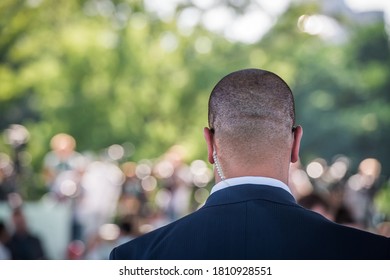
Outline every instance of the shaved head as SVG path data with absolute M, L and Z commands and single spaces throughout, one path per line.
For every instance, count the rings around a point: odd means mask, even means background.
M 295 112 L 293 95 L 288 85 L 277 75 L 268 71 L 257 69 L 244 69 L 230 74 L 221 79 L 214 88 L 211 93 L 209 101 L 209 126 L 214 134 L 215 140 L 219 147 L 219 156 L 232 158 L 250 163 L 250 160 L 269 159 L 269 156 L 277 157 L 283 149 L 287 149 L 292 137 L 292 128 L 295 122 Z

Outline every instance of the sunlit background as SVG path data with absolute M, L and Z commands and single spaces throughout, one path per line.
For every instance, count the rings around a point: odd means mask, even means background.
M 0 4 L 0 170 L 0 220 L 4 225 L 0 238 L 0 245 L 5 244 L 13 233 L 27 230 L 40 240 L 42 249 L 31 253 L 20 252 L 20 258 L 71 259 L 106 259 L 114 246 L 175 220 L 201 207 L 208 196 L 213 183 L 213 170 L 207 159 L 202 130 L 207 124 L 207 102 L 212 87 L 223 76 L 236 69 L 254 67 L 274 71 L 288 82 L 296 97 L 297 122 L 303 126 L 304 132 L 300 162 L 291 166 L 290 186 L 298 202 L 337 222 L 390 236 L 390 53 L 389 49 L 390 15 L 390 1 L 340 0 L 171 0 L 167 1 L 149 0 L 57 0 L 2 0 Z M 0 249 L 0 258 L 10 258 L 9 252 L 3 255 Z M 21 209 L 22 217 L 13 215 L 17 209 Z

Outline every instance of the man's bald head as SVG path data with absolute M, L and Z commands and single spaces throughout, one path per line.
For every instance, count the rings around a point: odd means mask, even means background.
M 295 122 L 295 118 L 294 101 L 292 93 L 288 85 L 277 75 L 268 71 L 257 69 L 244 69 L 230 74 L 221 79 L 212 91 L 209 102 L 209 127 L 214 130 L 215 140 L 218 144 L 222 153 L 226 153 L 229 157 L 235 154 L 242 156 L 243 160 L 247 160 L 249 156 L 255 156 L 263 154 L 265 159 L 267 158 L 265 154 L 278 152 L 289 144 L 292 138 L 292 128 Z

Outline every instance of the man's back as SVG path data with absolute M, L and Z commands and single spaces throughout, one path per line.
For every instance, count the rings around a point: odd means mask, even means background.
M 113 259 L 324 259 L 390 259 L 390 239 L 330 222 L 320 215 L 300 207 L 295 201 L 289 189 L 290 165 L 298 161 L 303 128 L 295 123 L 295 105 L 292 91 L 284 80 L 274 73 L 260 69 L 243 69 L 228 74 L 217 83 L 211 92 L 208 105 L 208 127 L 204 128 L 208 161 L 214 165 L 214 176 L 216 184 L 212 189 L 212 193 L 202 208 L 184 218 L 130 242 L 113 250 L 109 256 Z
M 117 248 L 111 254 L 110 258 L 115 259 L 323 259 L 390 259 L 390 239 L 377 235 L 336 224 L 315 213 L 300 207 L 289 193 L 284 190 L 270 186 L 248 185 L 230 187 L 216 192 L 210 196 L 204 207 L 186 217 Z

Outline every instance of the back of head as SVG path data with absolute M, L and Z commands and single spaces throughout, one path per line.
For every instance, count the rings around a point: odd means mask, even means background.
M 267 159 L 278 156 L 282 151 L 287 149 L 292 137 L 291 131 L 295 121 L 294 99 L 289 86 L 277 75 L 271 72 L 259 69 L 244 69 L 232 73 L 221 79 L 212 91 L 209 102 L 209 127 L 214 130 L 215 140 L 220 149 L 219 157 L 228 157 L 236 162 L 240 161 L 251 164 L 251 160 Z

